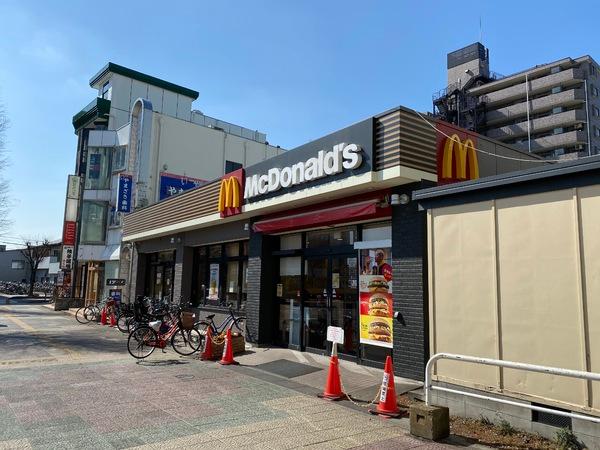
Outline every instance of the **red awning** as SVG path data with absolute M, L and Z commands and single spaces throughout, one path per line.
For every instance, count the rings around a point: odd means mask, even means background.
M 388 215 L 390 208 L 378 208 L 377 204 L 382 200 L 378 199 L 368 200 L 341 206 L 319 209 L 291 215 L 256 222 L 253 226 L 253 230 L 257 232 L 271 233 L 280 232 L 309 227 L 330 225 L 336 223 L 353 221 Z

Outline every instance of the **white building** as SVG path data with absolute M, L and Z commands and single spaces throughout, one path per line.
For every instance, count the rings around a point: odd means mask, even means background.
M 119 265 L 122 213 L 117 211 L 117 193 L 120 173 L 129 173 L 133 178 L 131 203 L 133 210 L 146 206 L 243 166 L 251 165 L 282 152 L 281 148 L 268 145 L 265 134 L 212 118 L 192 109 L 192 102 L 198 98 L 198 92 L 109 62 L 105 67 L 90 80 L 90 87 L 97 89 L 98 97 L 72 118 L 78 141 L 75 174 L 81 177 L 77 213 L 76 271 L 74 275 L 74 295 L 93 302 L 109 294 L 106 285 L 107 278 L 119 278 Z

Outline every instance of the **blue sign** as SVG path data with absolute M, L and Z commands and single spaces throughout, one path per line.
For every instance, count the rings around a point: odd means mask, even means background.
M 121 289 L 113 289 L 109 290 L 109 297 L 113 299 L 118 306 L 121 302 L 122 298 L 122 293 Z
M 132 175 L 130 174 L 121 173 L 119 176 L 119 184 L 117 194 L 117 211 L 127 213 L 131 212 L 132 186 Z
M 159 200 L 162 200 L 196 187 L 205 184 L 205 180 L 178 175 L 162 172 L 160 175 L 160 193 Z

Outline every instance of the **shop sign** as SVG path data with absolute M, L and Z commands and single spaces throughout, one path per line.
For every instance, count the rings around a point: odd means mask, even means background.
M 190 177 L 183 175 L 179 175 L 161 172 L 159 176 L 160 182 L 159 200 L 163 200 L 177 194 L 183 193 L 188 190 L 202 185 L 206 183 L 206 180 Z
M 121 303 L 122 297 L 122 290 L 120 289 L 110 289 L 109 292 L 109 297 L 114 300 L 117 305 Z
M 241 195 L 244 176 L 244 169 L 239 169 L 225 175 L 221 181 L 219 193 L 217 210 L 220 212 L 221 217 L 226 217 L 241 213 L 242 200 Z
M 393 307 L 392 268 L 389 262 L 391 258 L 391 248 L 386 248 L 360 249 L 359 301 L 360 321 L 360 342 L 367 344 L 389 348 L 393 348 Z
M 209 290 L 207 298 L 211 300 L 218 300 L 219 296 L 219 272 L 220 266 L 217 262 L 217 264 L 210 264 L 209 269 Z
M 74 245 L 62 245 L 62 251 L 60 268 L 64 270 L 68 271 L 72 269 L 74 249 Z
M 336 343 L 342 345 L 344 344 L 344 329 L 340 327 L 328 326 L 327 329 L 327 341 L 334 343 Z
M 63 245 L 71 246 L 75 246 L 76 232 L 76 222 L 72 221 L 65 221 L 63 227 L 63 236 L 62 241 Z
M 281 168 L 272 168 L 262 175 L 256 174 L 246 178 L 244 193 L 244 199 L 250 199 L 260 195 L 274 192 L 282 188 L 287 188 L 337 174 L 347 170 L 352 170 L 361 166 L 363 160 L 361 147 L 355 144 L 347 144 L 341 143 L 333 146 L 331 151 L 319 150 L 317 157 L 312 157 L 305 161 Z
M 131 174 L 123 173 L 119 173 L 119 179 L 117 195 L 117 211 L 127 213 L 131 212 L 132 186 L 132 180 L 133 178 Z
M 106 280 L 106 285 L 109 286 L 124 286 L 126 283 L 126 279 L 112 279 L 110 278 Z
M 451 128 L 438 125 L 444 133 L 441 138 L 438 138 L 437 151 L 437 167 L 438 183 L 443 184 L 468 180 L 474 180 L 479 178 L 479 167 L 476 146 L 477 141 L 476 136 L 461 132 L 461 136 Z M 449 137 L 445 137 L 446 133 Z
M 80 185 L 80 177 L 75 175 L 69 175 L 68 177 L 67 196 L 68 199 L 78 199 L 79 197 Z

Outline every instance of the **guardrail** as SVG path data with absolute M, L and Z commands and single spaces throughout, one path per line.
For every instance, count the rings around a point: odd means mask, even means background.
M 596 417 L 570 412 L 563 411 L 497 398 L 482 394 L 478 394 L 439 386 L 432 385 L 432 370 L 434 363 L 441 359 L 446 359 L 465 362 L 536 372 L 576 378 L 592 381 L 600 381 L 600 374 L 591 372 L 580 371 L 537 365 L 508 361 L 454 354 L 446 353 L 439 353 L 432 356 L 427 363 L 425 373 L 425 384 L 424 388 L 426 405 L 430 405 L 430 391 L 434 390 L 464 395 L 465 396 L 516 406 L 552 414 L 600 423 L 600 417 Z

